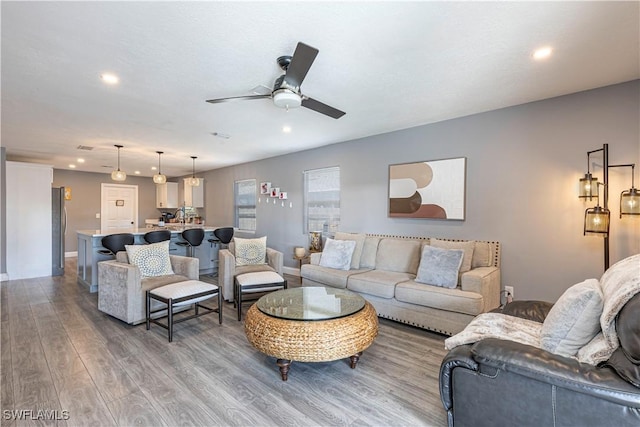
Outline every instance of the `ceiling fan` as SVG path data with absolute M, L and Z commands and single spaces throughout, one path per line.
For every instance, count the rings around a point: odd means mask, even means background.
M 281 69 L 286 72 L 276 80 L 272 89 L 262 86 L 260 86 L 270 93 L 254 95 L 222 98 L 206 100 L 209 103 L 219 103 L 238 100 L 271 99 L 276 106 L 287 109 L 294 108 L 302 106 L 336 119 L 341 117 L 346 113 L 307 96 L 301 93 L 300 87 L 304 79 L 315 59 L 319 51 L 316 49 L 299 41 L 293 56 L 282 56 L 276 59 Z

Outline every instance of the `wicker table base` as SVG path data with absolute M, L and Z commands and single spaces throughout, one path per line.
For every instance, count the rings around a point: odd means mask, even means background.
M 255 305 L 251 306 L 247 313 L 245 323 L 245 331 L 248 341 L 261 352 L 276 358 L 283 381 L 287 380 L 289 368 L 292 361 L 309 362 L 326 362 L 350 357 L 351 368 L 355 368 L 359 358 L 363 351 L 371 345 L 378 332 L 378 320 L 376 310 L 367 302 L 363 309 L 351 315 L 335 319 L 307 321 L 291 320 L 276 318 L 262 313 Z

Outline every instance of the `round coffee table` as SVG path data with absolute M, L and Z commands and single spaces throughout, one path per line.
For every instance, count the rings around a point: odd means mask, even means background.
M 292 361 L 309 362 L 325 362 L 350 357 L 350 368 L 355 368 L 362 352 L 370 346 L 378 333 L 378 320 L 376 310 L 359 295 L 346 290 L 321 287 L 303 287 L 277 291 L 261 297 L 247 312 L 245 323 L 245 331 L 248 341 L 261 352 L 276 358 L 283 381 L 287 380 L 289 370 Z

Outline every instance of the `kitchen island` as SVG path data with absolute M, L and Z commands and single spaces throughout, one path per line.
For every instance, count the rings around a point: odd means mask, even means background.
M 194 256 L 199 258 L 200 274 L 209 274 L 214 272 L 217 268 L 219 244 L 207 241 L 214 238 L 213 231 L 222 227 L 172 224 L 165 227 L 141 228 L 131 228 L 120 230 L 111 230 L 107 232 L 100 230 L 77 230 L 78 244 L 77 275 L 78 283 L 85 285 L 91 293 L 98 292 L 98 275 L 97 262 L 113 259 L 113 257 L 98 252 L 105 249 L 101 243 L 103 237 L 110 234 L 123 233 L 132 233 L 134 237 L 134 244 L 145 244 L 144 236 L 147 232 L 165 229 L 171 231 L 170 254 L 186 256 L 186 247 L 177 245 L 177 241 L 182 243 L 181 232 L 189 228 L 202 228 L 206 232 L 202 244 L 195 248 Z

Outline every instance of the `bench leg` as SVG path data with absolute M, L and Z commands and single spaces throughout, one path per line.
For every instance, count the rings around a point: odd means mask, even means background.
M 170 297 L 167 302 L 168 318 L 168 341 L 172 343 L 173 333 L 173 301 Z
M 241 286 L 237 286 L 238 289 L 237 294 L 237 320 L 241 322 L 242 312 L 242 288 Z
M 222 293 L 219 288 L 218 293 L 218 304 L 219 324 L 222 324 L 223 320 L 223 312 L 222 314 L 223 306 L 223 298 Z
M 150 292 L 148 289 L 146 292 L 146 330 L 150 330 Z

